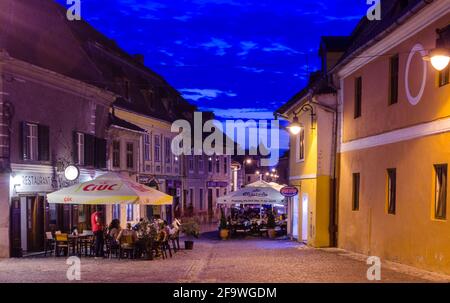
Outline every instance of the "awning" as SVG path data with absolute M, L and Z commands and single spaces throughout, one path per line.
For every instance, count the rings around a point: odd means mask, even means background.
M 71 204 L 82 205 L 84 204 L 93 205 L 128 204 L 153 205 L 171 205 L 173 201 L 173 197 L 164 193 L 136 182 L 126 176 L 116 173 L 107 173 L 94 180 L 71 186 L 47 195 L 48 203 L 59 204 Z
M 220 204 L 232 205 L 233 204 L 252 204 L 263 205 L 284 204 L 285 197 L 281 195 L 279 191 L 272 187 L 267 186 L 265 187 L 247 187 L 218 198 L 217 203 Z

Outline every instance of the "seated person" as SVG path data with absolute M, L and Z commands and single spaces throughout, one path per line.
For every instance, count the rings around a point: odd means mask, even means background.
M 127 225 L 126 229 L 122 229 L 119 233 L 117 237 L 117 241 L 121 244 L 125 243 L 128 244 L 134 244 L 138 239 L 137 233 L 136 231 L 132 229 L 132 227 L 130 223 L 127 223 Z M 131 243 L 127 242 L 127 238 L 130 239 L 131 239 Z
M 120 221 L 117 219 L 113 219 L 110 224 L 108 228 L 108 234 L 114 242 L 113 244 L 118 244 L 118 243 L 117 239 L 121 230 Z

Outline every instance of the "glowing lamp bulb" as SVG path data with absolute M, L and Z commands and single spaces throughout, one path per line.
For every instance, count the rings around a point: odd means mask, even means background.
M 288 128 L 291 134 L 294 135 L 298 135 L 301 131 L 302 127 L 300 123 L 299 122 L 298 117 L 294 117 L 293 121 Z
M 432 56 L 430 60 L 432 65 L 436 70 L 441 71 L 443 70 L 449 65 L 450 61 L 450 57 L 448 56 L 441 55 Z
M 441 71 L 443 70 L 449 65 L 450 61 L 450 50 L 443 48 L 436 48 L 431 51 L 429 55 L 424 57 L 425 62 L 426 61 L 430 61 L 432 65 L 436 70 Z

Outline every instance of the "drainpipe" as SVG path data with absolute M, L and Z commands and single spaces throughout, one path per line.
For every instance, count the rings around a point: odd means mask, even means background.
M 337 223 L 337 205 L 338 201 L 337 196 L 337 152 L 338 154 L 337 145 L 338 113 L 337 108 L 325 105 L 315 101 L 315 97 L 313 97 L 311 103 L 314 104 L 328 112 L 333 114 L 333 142 L 331 154 L 332 167 L 331 194 L 330 200 L 329 221 L 330 245 L 332 247 L 337 247 L 337 232 L 338 228 Z

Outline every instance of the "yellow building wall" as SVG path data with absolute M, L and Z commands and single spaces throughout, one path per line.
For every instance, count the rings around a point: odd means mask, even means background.
M 371 255 L 429 270 L 450 274 L 450 226 L 448 210 L 450 191 L 447 195 L 447 220 L 434 220 L 434 165 L 450 163 L 450 133 L 445 133 L 413 140 L 358 151 L 348 152 L 341 154 L 341 170 L 339 204 L 339 247 L 364 254 Z M 388 214 L 386 208 L 387 202 L 387 168 L 397 168 L 397 206 L 395 215 Z M 360 211 L 352 211 L 352 176 L 353 172 L 361 172 Z
M 329 215 L 330 203 L 330 183 L 331 178 L 329 174 L 331 165 L 332 141 L 332 126 L 333 116 L 316 107 L 315 112 L 317 115 L 314 125 L 314 129 L 311 128 L 311 117 L 309 112 L 304 113 L 299 116 L 299 122 L 305 126 L 305 160 L 300 162 L 297 158 L 298 136 L 291 136 L 290 165 L 290 172 L 291 184 L 295 186 L 299 189 L 298 206 L 298 229 L 299 239 L 302 240 L 303 197 L 306 193 L 308 197 L 307 224 L 308 228 L 307 235 L 308 233 L 307 245 L 315 247 L 329 247 L 330 243 L 329 227 L 330 219 Z

